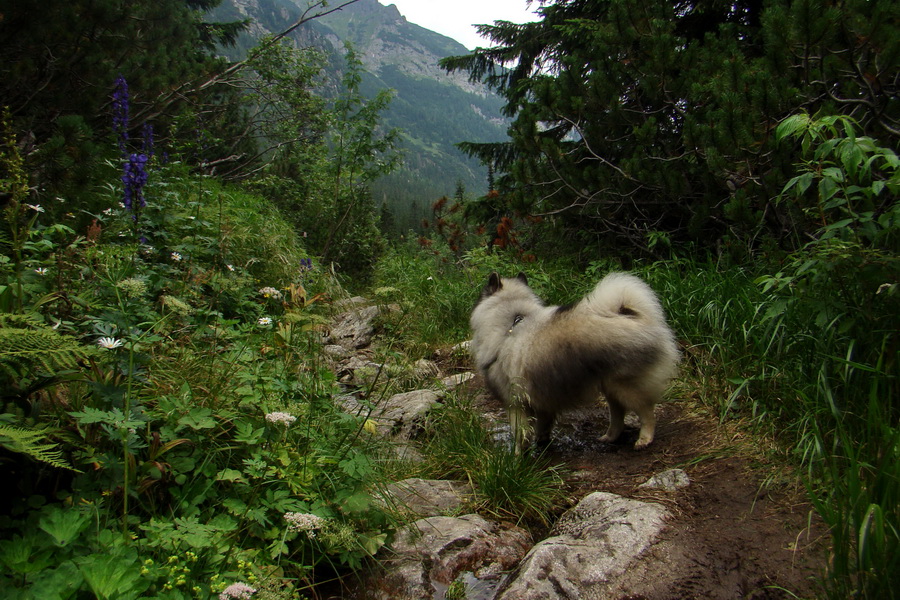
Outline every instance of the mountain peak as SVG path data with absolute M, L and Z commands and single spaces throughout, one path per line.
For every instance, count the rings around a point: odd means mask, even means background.
M 395 4 L 391 4 L 384 7 L 386 9 L 386 13 L 397 20 L 401 20 L 406 21 L 406 17 L 401 14 L 398 8 Z

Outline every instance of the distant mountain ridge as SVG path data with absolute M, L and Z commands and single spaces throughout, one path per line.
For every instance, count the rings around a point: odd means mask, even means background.
M 501 113 L 502 99 L 480 84 L 472 84 L 463 73 L 448 74 L 437 65 L 441 58 L 469 53 L 465 46 L 450 38 L 409 22 L 394 5 L 384 6 L 376 0 L 360 0 L 338 11 L 312 21 L 294 32 L 291 37 L 296 45 L 316 45 L 328 54 L 335 79 L 343 67 L 344 42 L 352 44 L 365 68 L 361 89 L 368 95 L 385 88 L 394 89 L 396 95 L 385 116 L 386 126 L 402 129 L 406 164 L 400 170 L 373 186 L 377 202 L 386 204 L 401 228 L 412 226 L 427 213 L 426 208 L 440 196 L 453 194 L 459 181 L 472 196 L 486 193 L 486 169 L 476 161 L 468 158 L 453 145 L 463 141 L 490 142 L 506 139 L 507 122 Z M 303 0 L 225 0 L 212 16 L 221 20 L 249 18 L 254 21 L 238 43 L 237 59 L 263 35 L 283 31 L 299 19 L 305 7 Z

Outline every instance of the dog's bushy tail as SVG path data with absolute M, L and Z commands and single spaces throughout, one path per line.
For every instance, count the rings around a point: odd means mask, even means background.
M 599 314 L 607 316 L 617 315 L 636 318 L 647 323 L 660 324 L 665 323 L 665 315 L 656 295 L 644 281 L 630 274 L 615 272 L 604 277 L 584 300 L 586 307 Z

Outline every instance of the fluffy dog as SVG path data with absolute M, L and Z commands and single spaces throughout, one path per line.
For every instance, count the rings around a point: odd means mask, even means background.
M 623 432 L 625 410 L 634 411 L 640 417 L 641 429 L 634 449 L 643 449 L 653 441 L 655 427 L 654 407 L 675 375 L 679 355 L 677 346 L 657 297 L 647 284 L 635 276 L 623 273 L 610 273 L 584 298 L 575 304 L 563 306 L 546 306 L 527 284 L 526 276 L 520 273 L 516 278 L 503 278 L 492 272 L 471 314 L 470 323 L 473 334 L 471 349 L 478 370 L 484 376 L 489 390 L 501 399 L 507 407 L 517 453 L 534 441 L 547 443 L 557 412 L 592 402 L 602 393 L 609 404 L 610 425 L 601 442 L 613 442 Z

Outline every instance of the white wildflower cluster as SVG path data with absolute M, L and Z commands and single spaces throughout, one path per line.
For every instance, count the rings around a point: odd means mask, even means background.
M 162 296 L 161 301 L 164 306 L 173 314 L 184 317 L 188 316 L 193 313 L 194 308 L 184 301 L 176 297 L 165 295 L 167 296 Z
M 296 417 L 288 413 L 284 412 L 273 412 L 266 414 L 265 418 L 269 423 L 278 424 L 284 424 L 285 426 L 289 426 L 296 421 Z
M 311 539 L 316 537 L 316 531 L 322 528 L 325 523 L 325 519 L 314 514 L 308 513 L 303 513 L 289 512 L 284 514 L 284 518 L 287 522 L 289 531 L 302 532 L 306 532 L 307 536 Z
M 117 287 L 122 290 L 125 295 L 129 298 L 139 298 L 147 292 L 147 284 L 143 279 L 137 278 L 128 278 L 118 282 Z
M 260 317 L 257 322 L 259 326 L 264 327 L 268 327 L 272 325 L 273 321 L 271 318 L 266 316 L 267 317 Z
M 283 294 L 275 288 L 270 286 L 267 286 L 260 289 L 259 292 L 262 295 L 267 298 L 271 298 L 277 300 L 281 299 Z
M 250 600 L 252 595 L 258 590 L 242 582 L 237 582 L 227 587 L 219 596 L 219 600 Z
M 171 252 L 170 256 L 171 260 L 175 261 L 176 262 L 180 262 L 183 258 L 183 257 L 180 253 L 176 252 Z

